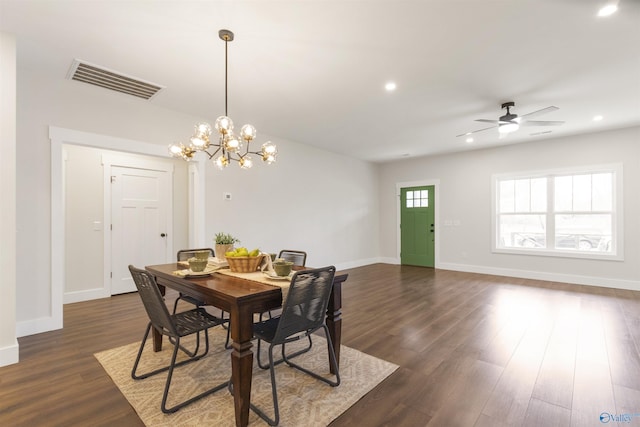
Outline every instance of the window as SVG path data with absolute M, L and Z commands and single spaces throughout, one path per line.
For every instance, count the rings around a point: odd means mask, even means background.
M 408 208 L 429 207 L 429 190 L 418 190 L 416 191 L 406 191 L 406 207 Z
M 617 180 L 621 175 L 621 165 L 578 170 L 560 171 L 513 176 L 494 176 L 495 199 L 494 210 L 495 241 L 493 246 L 495 251 L 538 253 L 542 254 L 587 257 L 622 257 L 618 247 L 621 237 L 621 221 L 618 217 L 621 211 L 621 190 L 617 190 L 619 184 Z

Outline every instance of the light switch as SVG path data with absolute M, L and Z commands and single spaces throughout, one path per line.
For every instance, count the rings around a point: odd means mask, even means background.
M 102 222 L 100 221 L 93 221 L 93 231 L 101 231 L 102 229 Z

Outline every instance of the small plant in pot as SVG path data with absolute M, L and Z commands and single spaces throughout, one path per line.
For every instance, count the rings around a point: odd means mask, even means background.
M 219 232 L 215 234 L 214 238 L 215 246 L 215 253 L 216 257 L 220 260 L 226 260 L 225 253 L 231 251 L 233 248 L 235 243 L 240 243 L 240 240 L 228 233 Z

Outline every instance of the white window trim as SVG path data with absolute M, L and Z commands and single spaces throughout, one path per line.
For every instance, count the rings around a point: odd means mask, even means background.
M 624 261 L 623 198 L 623 167 L 622 163 L 572 167 L 556 169 L 494 174 L 491 178 L 492 199 L 491 226 L 492 233 L 491 246 L 492 253 L 516 254 L 526 255 L 560 257 L 620 261 Z M 497 248 L 498 232 L 498 184 L 501 180 L 545 177 L 549 178 L 558 175 L 577 175 L 583 173 L 597 173 L 600 172 L 613 172 L 615 189 L 613 196 L 612 241 L 612 253 L 596 253 L 576 252 L 556 249 L 540 248 Z M 548 203 L 547 214 L 553 209 L 553 205 Z

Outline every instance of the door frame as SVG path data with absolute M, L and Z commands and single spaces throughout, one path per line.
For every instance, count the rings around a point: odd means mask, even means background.
M 440 255 L 439 223 L 440 193 L 439 189 L 440 181 L 439 179 L 426 179 L 421 181 L 397 182 L 395 191 L 396 209 L 396 251 L 395 256 L 396 260 L 396 264 L 401 264 L 400 252 L 401 250 L 401 235 L 400 231 L 401 223 L 401 188 L 415 187 L 433 186 L 435 194 L 434 225 L 434 231 L 435 235 L 434 242 L 434 268 L 438 268 L 440 263 L 439 253 Z
M 91 147 L 126 153 L 140 154 L 163 158 L 170 158 L 165 145 L 155 144 L 53 126 L 49 126 L 49 138 L 51 142 L 51 256 L 50 260 L 51 276 L 51 315 L 33 322 L 24 328 L 19 336 L 28 335 L 63 328 L 63 312 L 65 273 L 64 269 L 65 261 L 64 247 L 65 243 L 65 222 L 64 161 L 63 145 L 67 144 Z M 206 162 L 202 159 L 194 159 L 190 164 L 190 173 L 193 178 L 188 180 L 189 190 L 189 221 L 204 221 L 204 213 L 199 214 L 194 206 L 203 206 L 205 198 L 205 172 Z M 191 241 L 193 237 L 192 230 L 204 230 L 204 224 L 193 224 L 189 223 L 190 244 L 196 243 L 203 237 L 195 238 L 196 242 Z

